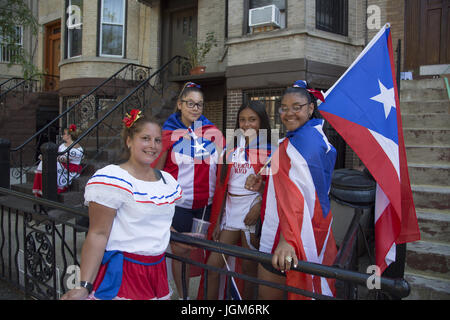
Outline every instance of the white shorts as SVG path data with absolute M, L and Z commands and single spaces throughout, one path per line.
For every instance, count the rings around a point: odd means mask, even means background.
M 250 228 L 244 224 L 244 220 L 259 194 L 255 192 L 254 194 L 239 196 L 231 196 L 229 193 L 226 198 L 226 202 L 223 216 L 221 225 L 222 229 L 231 230 L 247 230 Z M 254 231 L 254 225 L 253 228 Z

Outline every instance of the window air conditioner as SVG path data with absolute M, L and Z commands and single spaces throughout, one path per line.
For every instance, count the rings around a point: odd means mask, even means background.
M 249 10 L 249 26 L 253 28 L 254 27 L 271 26 L 280 27 L 280 10 L 274 4 L 266 6 L 252 9 Z

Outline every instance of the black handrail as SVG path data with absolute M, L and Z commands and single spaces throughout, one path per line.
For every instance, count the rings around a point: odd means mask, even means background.
M 11 149 L 11 152 L 15 152 L 21 149 L 39 135 L 43 133 L 44 131 L 58 120 L 74 109 L 78 105 L 83 101 L 101 88 L 105 84 L 110 81 L 121 72 L 125 69 L 131 66 L 135 66 L 140 67 L 151 69 L 152 68 L 132 63 L 128 63 L 116 72 L 111 76 L 103 81 L 96 87 L 89 92 L 59 115 L 30 137 L 23 143 L 19 146 Z
M 271 264 L 272 259 L 272 255 L 241 247 L 199 238 L 190 236 L 176 232 L 171 232 L 171 241 L 179 242 L 207 250 L 258 262 Z M 371 275 L 329 266 L 303 261 L 298 261 L 298 265 L 294 270 L 322 277 L 331 278 L 357 284 L 363 286 L 367 286 L 367 281 Z M 23 193 L 0 187 L 0 194 L 10 195 L 25 200 L 29 200 L 44 206 L 60 209 L 80 217 L 87 217 L 86 211 L 69 207 L 61 203 L 41 198 L 37 198 L 31 195 L 27 195 Z M 392 279 L 380 277 L 381 290 L 389 293 L 398 298 L 403 298 L 408 296 L 410 292 L 410 287 L 407 281 L 403 279 Z
M 11 78 L 10 78 L 6 80 L 1 83 L 0 82 L 0 87 L 11 81 L 16 80 L 24 80 L 23 78 L 17 77 L 13 77 Z
M 40 80 L 29 79 L 25 79 L 21 81 L 14 86 L 10 88 L 4 92 L 0 94 L 0 99 L 4 98 L 7 94 L 23 84 L 29 81 L 33 81 L 36 82 Z
M 237 257 L 270 264 L 272 263 L 272 255 L 227 244 L 198 238 L 194 238 L 180 233 L 172 233 L 172 240 L 198 247 L 208 250 L 222 253 L 232 255 Z M 298 271 L 323 277 L 336 279 L 355 283 L 359 285 L 366 286 L 368 280 L 372 275 L 357 272 L 324 265 L 305 261 L 298 261 L 297 267 L 292 269 Z M 392 279 L 380 277 L 380 284 L 382 289 L 392 294 L 396 297 L 402 298 L 408 296 L 410 292 L 410 287 L 407 281 L 403 279 Z
M 66 154 L 77 144 L 86 136 L 92 131 L 105 119 L 112 113 L 121 106 L 123 102 L 127 100 L 128 98 L 145 85 L 155 76 L 158 74 L 170 64 L 174 61 L 178 59 L 187 59 L 184 57 L 178 55 L 171 58 L 171 59 L 158 69 L 146 79 L 137 86 L 123 98 L 118 102 L 108 111 L 100 118 L 89 128 L 82 133 L 75 141 L 62 152 L 58 152 L 57 155 L 58 156 Z

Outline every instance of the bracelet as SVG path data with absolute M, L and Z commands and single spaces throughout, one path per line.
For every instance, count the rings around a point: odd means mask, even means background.
M 81 281 L 80 283 L 80 287 L 83 288 L 87 289 L 89 295 L 93 290 L 93 284 L 89 282 L 85 281 Z

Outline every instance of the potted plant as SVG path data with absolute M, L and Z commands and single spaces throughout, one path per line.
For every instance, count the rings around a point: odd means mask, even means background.
M 206 34 L 206 38 L 204 42 L 198 42 L 195 38 L 191 38 L 185 42 L 185 46 L 189 65 L 190 65 L 190 74 L 197 74 L 204 73 L 206 68 L 203 64 L 205 57 L 209 52 L 213 46 L 217 47 L 217 40 L 214 32 L 209 32 Z

